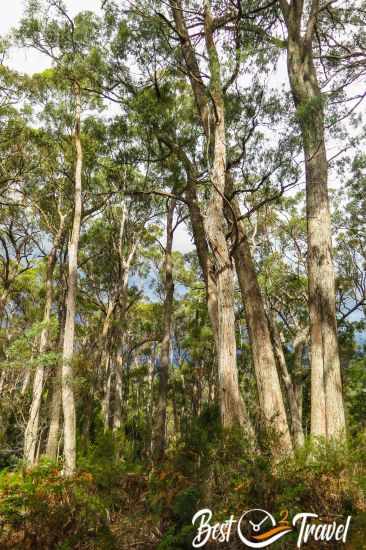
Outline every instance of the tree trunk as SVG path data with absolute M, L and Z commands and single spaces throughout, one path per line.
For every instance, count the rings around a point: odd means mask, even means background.
M 246 236 L 241 229 L 239 235 L 240 244 L 234 249 L 234 256 L 245 313 L 252 353 L 253 364 L 255 369 L 260 407 L 266 426 L 276 432 L 275 452 L 286 453 L 291 452 L 292 446 L 286 413 L 271 340 L 262 297 L 251 255 L 250 246 Z
M 113 421 L 112 423 L 114 432 L 118 431 L 122 425 L 122 415 L 123 393 L 123 354 L 121 350 L 118 350 L 116 355 L 115 380 L 115 399 L 113 417 Z
M 276 322 L 271 313 L 269 311 L 268 316 L 269 325 L 272 337 L 274 353 L 277 360 L 283 383 L 286 389 L 291 419 L 291 424 L 293 439 L 295 447 L 302 447 L 304 444 L 304 433 L 302 425 L 302 409 L 299 405 L 298 397 L 300 392 L 295 390 L 295 386 L 288 370 L 285 358 L 280 334 L 276 325 Z
M 217 355 L 219 351 L 218 340 L 218 320 L 217 297 L 217 288 L 212 261 L 209 254 L 209 250 L 206 238 L 204 223 L 200 209 L 197 202 L 197 195 L 194 183 L 193 174 L 188 170 L 187 177 L 187 182 L 186 195 L 192 227 L 193 237 L 197 252 L 198 258 L 202 271 L 205 283 L 208 312 L 210 320 L 217 351 Z
M 80 135 L 81 102 L 80 93 L 80 86 L 76 83 L 75 88 L 76 109 L 75 118 L 75 140 L 76 156 L 75 179 L 74 215 L 72 232 L 68 248 L 68 283 L 66 303 L 66 315 L 62 363 L 62 401 L 64 420 L 64 471 L 66 476 L 71 476 L 75 473 L 76 463 L 76 420 L 75 403 L 73 383 L 73 369 L 72 364 L 74 349 L 75 315 L 77 284 L 78 252 L 81 222 L 82 204 L 82 172 L 83 156 Z
M 310 326 L 311 392 L 311 433 L 315 436 L 323 436 L 329 438 L 338 438 L 345 434 L 346 428 L 338 347 L 336 313 L 335 280 L 332 259 L 331 224 L 328 191 L 328 167 L 324 134 L 324 117 L 323 102 L 313 58 L 312 43 L 319 11 L 319 2 L 313 0 L 305 32 L 301 33 L 303 5 L 301 14 L 293 1 L 290 6 L 283 0 L 281 4 L 288 29 L 287 54 L 289 80 L 301 128 L 305 161 L 308 240 L 308 270 Z
M 206 48 L 209 55 L 209 60 L 211 76 L 211 93 L 215 108 L 215 120 L 213 125 L 214 131 L 212 153 L 212 165 L 210 169 L 210 176 L 212 188 L 211 195 L 205 219 L 205 227 L 210 247 L 213 254 L 217 287 L 218 327 L 219 352 L 218 361 L 219 397 L 222 425 L 230 429 L 236 424 L 243 426 L 247 425 L 248 416 L 240 391 L 238 377 L 236 355 L 236 343 L 234 301 L 234 275 L 226 237 L 223 198 L 225 190 L 226 158 L 225 115 L 221 83 L 220 69 L 217 51 L 213 40 L 211 15 L 209 3 L 205 7 L 205 28 Z
M 64 231 L 65 221 L 65 217 L 61 216 L 60 221 L 60 225 L 50 253 L 47 259 L 47 263 L 46 280 L 45 284 L 46 288 L 46 298 L 43 319 L 43 326 L 40 338 L 39 352 L 40 362 L 36 369 L 34 377 L 32 401 L 30 409 L 29 419 L 25 430 L 24 447 L 24 457 L 28 465 L 32 466 L 36 461 L 36 446 L 38 437 L 39 423 L 39 416 L 43 390 L 45 369 L 42 360 L 42 354 L 46 352 L 48 347 L 49 325 L 51 318 L 51 312 L 53 300 L 53 276 L 56 263 L 57 255 Z
M 3 391 L 6 379 L 6 371 L 4 368 L 1 372 L 0 379 L 0 396 L 1 396 Z
M 225 111 L 221 79 L 221 69 L 213 35 L 214 30 L 210 4 L 207 0 L 204 7 L 204 33 L 210 73 L 210 89 L 207 90 L 201 75 L 196 54 L 189 35 L 184 15 L 184 9 L 180 0 L 171 0 L 170 5 L 179 37 L 182 53 L 188 72 L 202 126 L 206 136 L 211 186 L 209 203 L 205 217 L 205 231 L 209 245 L 213 255 L 214 279 L 216 283 L 217 299 L 217 334 L 219 402 L 223 427 L 231 427 L 236 424 L 245 426 L 251 438 L 253 433 L 245 405 L 240 393 L 237 369 L 234 303 L 234 276 L 225 231 L 225 221 L 223 209 L 223 198 L 225 186 L 226 156 Z M 212 105 L 207 100 L 211 97 Z
M 231 198 L 231 208 L 226 208 L 227 215 L 232 219 L 235 215 L 236 221 L 237 241 L 234 245 L 233 253 L 245 314 L 252 354 L 253 363 L 256 376 L 260 408 L 263 415 L 266 428 L 275 431 L 277 437 L 274 441 L 273 450 L 276 454 L 288 453 L 292 451 L 292 444 L 280 382 L 277 370 L 276 362 L 263 300 L 256 272 L 248 239 L 243 224 L 239 219 L 241 215 L 239 204 L 235 198 Z M 225 192 L 232 197 L 233 185 L 231 174 L 227 171 Z
M 304 350 L 308 336 L 308 329 L 301 331 L 295 338 L 293 343 L 294 347 L 294 363 L 293 384 L 294 392 L 301 421 L 302 423 L 303 409 L 303 395 L 305 374 L 302 363 L 302 359 Z
M 152 456 L 154 464 L 157 465 L 164 459 L 166 444 L 166 428 L 168 387 L 170 360 L 171 341 L 174 293 L 173 268 L 172 250 L 174 229 L 173 224 L 175 205 L 175 200 L 170 200 L 168 205 L 167 216 L 167 226 L 166 230 L 167 236 L 165 251 L 164 273 L 165 277 L 164 286 L 164 291 L 165 297 L 164 302 L 163 325 L 163 336 L 161 344 L 160 361 L 158 372 L 158 397 L 155 410 L 152 444 Z
M 31 380 L 31 369 L 29 365 L 26 368 L 26 369 L 23 380 L 21 391 L 21 396 L 25 396 L 29 387 Z
M 2 321 L 6 306 L 9 293 L 8 291 L 4 290 L 4 291 L 0 297 L 0 327 L 2 322 Z
M 112 377 L 112 366 L 111 355 L 108 349 L 105 355 L 105 373 L 104 390 L 104 394 L 102 402 L 102 418 L 105 432 L 109 430 L 110 412 L 111 389 Z
M 58 450 L 60 433 L 61 413 L 62 392 L 61 391 L 61 369 L 56 365 L 56 374 L 53 385 L 53 390 L 50 411 L 50 423 L 45 454 L 52 460 L 56 460 Z
M 62 364 L 56 364 L 54 370 L 54 374 L 52 386 L 52 394 L 49 417 L 50 415 L 50 423 L 45 453 L 51 460 L 55 460 L 58 458 L 58 454 L 60 435 L 61 416 L 62 394 L 62 385 L 61 381 L 62 375 L 61 371 L 62 369 Z M 59 323 L 59 328 L 58 349 L 61 350 L 63 346 L 65 322 L 66 318 L 66 303 L 65 292 L 64 295 L 60 302 L 58 315 Z

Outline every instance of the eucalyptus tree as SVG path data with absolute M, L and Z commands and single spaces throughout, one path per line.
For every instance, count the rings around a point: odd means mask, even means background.
M 345 419 L 338 347 L 337 331 L 334 269 L 332 259 L 331 221 L 328 192 L 328 164 L 325 138 L 324 99 L 319 82 L 318 71 L 316 64 L 314 46 L 317 30 L 321 25 L 322 11 L 334 9 L 318 0 L 307 3 L 296 0 L 281 0 L 280 5 L 287 32 L 286 40 L 288 73 L 294 102 L 301 130 L 305 160 L 308 248 L 309 311 L 310 315 L 312 398 L 311 415 L 312 434 L 316 436 L 341 437 L 345 431 Z
M 46 138 L 45 142 L 39 149 L 39 158 L 42 159 L 42 154 L 47 156 L 41 164 L 43 172 L 36 177 L 38 185 L 40 177 L 44 181 L 49 178 L 48 182 L 42 185 L 29 197 L 40 219 L 40 227 L 44 226 L 51 236 L 52 242 L 46 257 L 45 292 L 45 300 L 43 318 L 43 327 L 40 335 L 39 348 L 39 363 L 34 374 L 33 389 L 33 397 L 30 409 L 28 421 L 24 437 L 24 457 L 31 466 L 36 460 L 36 447 L 38 440 L 39 417 L 44 383 L 45 369 L 44 354 L 48 351 L 49 343 L 49 330 L 54 299 L 54 273 L 58 254 L 66 234 L 66 215 L 61 207 L 64 203 L 62 189 L 63 177 L 57 162 L 57 157 L 59 153 Z
M 304 360 L 308 348 L 309 332 L 307 283 L 306 256 L 306 222 L 303 216 L 302 192 L 291 198 L 283 199 L 276 205 L 270 205 L 258 213 L 255 230 L 253 236 L 260 268 L 260 280 L 266 302 L 266 310 L 275 356 L 283 384 L 286 389 L 286 397 L 294 442 L 298 448 L 303 445 L 307 419 L 303 413 L 303 400 L 305 384 L 308 372 L 307 365 Z
M 233 295 L 229 291 L 233 288 L 234 274 L 231 262 L 230 244 L 226 241 L 226 222 L 224 212 L 227 201 L 224 195 L 228 190 L 231 178 L 230 172 L 235 164 L 236 156 L 230 149 L 231 156 L 227 159 L 229 142 L 226 138 L 224 118 L 230 119 L 231 109 L 227 109 L 226 104 L 234 107 L 235 101 L 227 91 L 236 78 L 239 70 L 236 64 L 233 74 L 228 74 L 226 83 L 222 83 L 217 55 L 220 50 L 218 34 L 222 21 L 213 17 L 207 5 L 205 11 L 187 8 L 181 4 L 171 3 L 172 20 L 168 18 L 170 13 L 157 3 L 154 12 L 150 15 L 149 24 L 161 25 L 164 33 L 169 28 L 168 35 L 162 34 L 161 45 L 168 60 L 175 45 L 170 43 L 163 45 L 172 28 L 181 45 L 175 51 L 174 62 L 175 72 L 181 73 L 177 103 L 181 108 L 188 103 L 182 92 L 186 90 L 185 76 L 190 83 L 200 127 L 192 132 L 195 142 L 186 140 L 184 126 L 169 134 L 164 127 L 155 124 L 157 137 L 180 162 L 187 175 L 185 194 L 190 214 L 194 238 L 206 284 L 210 316 L 216 337 L 219 362 L 223 371 L 219 377 L 219 384 L 227 389 L 223 392 L 229 400 L 227 387 L 231 387 L 234 394 L 241 399 L 234 368 L 235 358 L 228 350 L 236 348 L 233 312 Z M 282 434 L 287 443 L 283 448 L 291 448 L 287 423 L 273 352 L 263 306 L 257 311 L 262 314 L 249 316 L 254 342 L 258 344 L 252 356 L 256 366 L 259 393 L 267 425 L 277 424 L 277 431 Z M 241 272 L 244 276 L 248 291 L 242 296 L 246 304 L 253 303 L 253 294 L 249 289 L 258 288 L 256 305 L 262 302 L 250 249 L 247 243 L 246 252 L 246 267 L 251 267 L 249 272 L 241 263 Z M 231 285 L 224 285 L 227 292 L 221 287 L 221 303 L 229 304 L 225 300 L 231 300 L 231 315 L 228 308 L 224 307 L 225 313 L 219 322 L 219 288 L 218 279 L 231 279 Z M 195 45 L 196 38 L 205 49 L 209 60 L 209 67 L 199 66 L 200 46 Z M 159 88 L 161 98 L 163 87 L 162 82 L 167 79 L 167 72 L 159 79 L 156 72 L 151 79 L 155 89 Z M 238 241 L 242 247 L 245 241 L 241 224 L 236 224 L 237 210 L 233 220 L 229 217 L 229 223 L 242 232 Z M 195 23 L 196 31 L 194 41 L 187 29 Z M 230 383 L 224 381 L 226 368 L 228 378 L 233 377 Z M 222 235 L 225 239 L 219 246 L 216 241 Z M 216 225 L 220 218 L 222 224 L 221 233 Z M 230 408 L 228 403 L 221 402 L 223 414 L 226 406 Z M 210 74 L 211 82 L 206 84 L 208 69 Z M 222 359 L 227 351 L 230 362 Z M 164 67 L 164 54 L 158 60 Z M 233 322 L 226 323 L 226 312 Z M 192 143 L 196 143 L 196 150 L 192 150 Z M 205 192 L 198 191 L 201 184 Z M 226 328 L 230 337 L 224 336 Z M 236 147 L 241 144 L 234 140 Z M 211 208 L 217 216 L 212 216 Z M 244 157 L 241 153 L 238 162 Z M 194 129 L 194 117 L 191 124 Z M 225 249 L 228 256 L 222 253 Z
M 37 330 L 32 325 L 35 321 L 35 315 L 38 291 L 36 280 L 36 268 L 37 260 L 35 256 L 36 224 L 31 212 L 18 194 L 15 205 L 14 195 L 5 194 L 7 206 L 3 206 L 0 213 L 0 293 L 2 305 L 0 321 L 0 382 L 3 414 L 1 414 L 1 433 L 5 433 L 9 425 L 7 421 L 11 415 L 18 415 L 23 409 L 19 402 L 23 403 L 22 397 L 27 391 L 29 385 L 34 351 L 38 337 Z M 15 432 L 22 422 L 14 421 Z M 12 203 L 7 202 L 12 198 Z M 27 217 L 23 216 L 26 211 Z
M 169 369 L 171 357 L 172 325 L 174 291 L 173 268 L 173 261 L 172 254 L 174 231 L 177 226 L 174 220 L 174 216 L 176 204 L 174 199 L 168 199 L 167 205 L 166 226 L 166 243 L 164 247 L 164 266 L 163 270 L 164 282 L 163 329 L 158 375 L 159 379 L 159 384 L 158 399 L 155 410 L 155 420 L 153 428 L 152 447 L 152 455 L 154 463 L 157 464 L 163 461 L 166 444 L 166 428 Z
M 111 197 L 103 213 L 103 218 L 98 217 L 90 223 L 83 237 L 83 252 L 81 258 L 84 274 L 81 287 L 83 298 L 95 304 L 100 313 L 100 328 L 96 334 L 95 361 L 96 372 L 100 374 L 97 386 L 101 384 L 102 414 L 105 429 L 109 429 L 111 413 L 111 388 L 112 378 L 120 387 L 123 365 L 121 361 L 123 354 L 118 352 L 124 347 L 124 334 L 128 321 L 128 312 L 134 302 L 140 295 L 130 290 L 130 280 L 134 273 L 138 273 L 141 262 L 141 247 L 148 248 L 153 228 L 154 212 L 146 202 L 136 201 L 126 196 L 123 188 L 115 194 L 111 190 Z M 121 402 L 122 397 L 120 393 L 115 399 Z M 133 181 L 132 170 L 127 178 Z
M 49 56 L 54 71 L 59 83 L 68 90 L 69 98 L 68 110 L 72 112 L 73 122 L 73 138 L 75 150 L 74 165 L 74 194 L 73 217 L 68 246 L 68 269 L 65 324 L 64 333 L 62 368 L 62 399 L 64 419 L 64 445 L 65 473 L 68 477 L 75 472 L 76 460 L 76 425 L 72 367 L 74 348 L 78 258 L 78 253 L 82 213 L 83 152 L 81 122 L 82 109 L 86 107 L 88 102 L 81 88 L 90 82 L 91 68 L 96 69 L 95 64 L 98 58 L 97 46 L 100 35 L 100 28 L 96 17 L 90 12 L 79 14 L 73 21 L 69 16 L 62 1 L 51 1 L 45 4 L 29 3 L 26 14 L 17 33 L 18 38 L 23 45 L 31 46 Z
M 0 308 L 0 319 L 1 321 L 5 313 L 5 309 L 8 302 L 17 290 L 16 285 L 17 279 L 24 273 L 33 266 L 32 256 L 34 245 L 32 235 L 33 229 L 32 224 L 27 224 L 19 215 L 19 210 L 15 204 L 9 204 L 3 209 L 0 220 L 0 241 L 1 245 L 0 264 L 0 279 L 1 283 Z
M 365 172 L 365 154 L 357 153 L 351 164 L 351 177 L 343 188 L 336 194 L 337 206 L 334 215 L 334 223 L 337 227 L 335 249 L 335 262 L 337 273 L 337 305 L 338 323 L 341 330 L 353 318 L 359 317 L 361 323 L 365 321 L 366 309 L 366 277 L 365 273 L 366 261 L 366 239 L 365 198 L 365 185 L 366 181 Z

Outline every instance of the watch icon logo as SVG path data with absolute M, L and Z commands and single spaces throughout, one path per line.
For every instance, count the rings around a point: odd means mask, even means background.
M 287 511 L 283 513 L 283 518 L 277 525 L 275 518 L 267 511 L 260 509 L 252 509 L 245 512 L 244 513 L 239 520 L 237 532 L 240 539 L 246 546 L 257 549 L 264 548 L 275 542 L 287 534 L 293 531 L 293 527 L 288 523 L 287 519 L 288 515 Z
M 229 543 L 231 535 L 238 536 L 245 547 L 256 549 L 266 548 L 289 533 L 297 532 L 297 541 L 296 545 L 299 549 L 311 539 L 323 543 L 330 543 L 334 540 L 346 543 L 351 521 L 351 516 L 347 517 L 344 523 L 338 523 L 334 520 L 325 524 L 323 517 L 313 512 L 299 512 L 292 519 L 292 524 L 288 520 L 288 511 L 284 510 L 280 514 L 281 518 L 278 522 L 272 514 L 262 509 L 251 509 L 244 512 L 238 521 L 232 513 L 226 520 L 219 522 L 213 522 L 213 513 L 209 508 L 200 509 L 193 517 L 192 523 L 197 529 L 197 533 L 192 542 L 193 548 L 201 548 L 211 541 L 218 543 Z

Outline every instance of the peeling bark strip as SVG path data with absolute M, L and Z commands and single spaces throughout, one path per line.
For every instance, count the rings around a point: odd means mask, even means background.
M 165 250 L 164 273 L 165 275 L 164 288 L 165 297 L 164 302 L 163 325 L 163 336 L 161 344 L 160 363 L 158 371 L 158 377 L 159 381 L 158 390 L 158 397 L 155 409 L 155 423 L 153 428 L 152 447 L 152 456 L 155 465 L 163 460 L 166 446 L 166 428 L 167 406 L 171 342 L 174 290 L 172 250 L 174 229 L 173 226 L 173 221 L 175 206 L 175 200 L 169 200 L 167 215 L 167 240 Z
M 331 224 L 328 191 L 328 167 L 324 134 L 324 117 L 323 100 L 320 89 L 313 57 L 312 45 L 320 4 L 319 0 L 312 0 L 305 31 L 301 33 L 301 23 L 304 12 L 304 2 L 297 0 L 291 0 L 289 5 L 286 0 L 279 0 L 288 31 L 287 51 L 288 71 L 292 93 L 301 128 L 305 161 L 308 238 L 308 265 L 311 356 L 311 434 L 330 438 L 343 436 L 346 428 L 338 347 L 335 292 L 335 280 L 332 259 Z
M 80 87 L 76 82 L 74 91 L 76 104 L 75 119 L 75 131 L 74 135 L 76 154 L 75 177 L 74 214 L 72 232 L 68 247 L 68 285 L 66 301 L 66 315 L 62 362 L 62 401 L 64 420 L 64 471 L 66 476 L 73 476 L 76 466 L 76 418 L 73 382 L 73 371 L 72 362 L 74 350 L 75 312 L 77 285 L 78 253 L 81 223 L 82 203 L 82 177 L 83 155 L 80 134 L 81 104 Z

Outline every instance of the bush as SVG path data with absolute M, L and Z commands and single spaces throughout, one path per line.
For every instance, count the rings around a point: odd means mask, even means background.
M 113 540 L 108 526 L 106 506 L 98 494 L 93 476 L 88 472 L 82 472 L 71 479 L 65 479 L 55 465 L 44 461 L 36 468 L 28 470 L 3 471 L 0 477 L 0 519 L 1 523 L 0 548 L 12 548 L 73 549 L 84 548 L 88 540 L 90 548 L 113 548 Z

